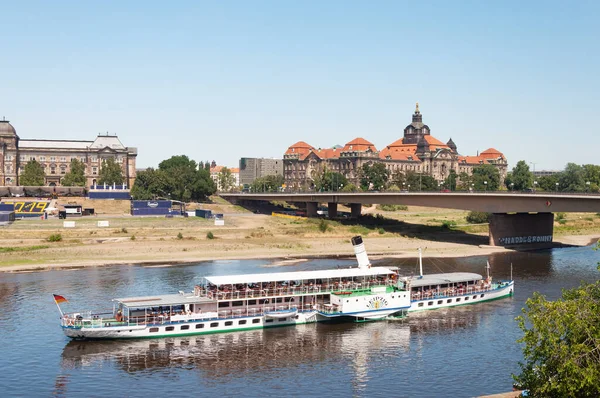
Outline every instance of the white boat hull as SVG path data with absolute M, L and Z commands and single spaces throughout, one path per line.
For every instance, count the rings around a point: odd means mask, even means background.
M 498 288 L 482 292 L 476 292 L 454 296 L 443 296 L 411 301 L 411 305 L 407 312 L 412 312 L 437 309 L 446 308 L 463 305 L 475 304 L 507 297 L 514 295 L 514 282 L 512 281 Z
M 262 316 L 195 321 L 175 323 L 105 327 L 81 327 L 63 326 L 63 331 L 67 337 L 86 339 L 115 339 L 148 338 L 170 337 L 217 333 L 248 330 L 281 326 L 289 326 L 317 322 L 317 311 L 307 311 L 295 314 L 288 317 L 275 319 Z

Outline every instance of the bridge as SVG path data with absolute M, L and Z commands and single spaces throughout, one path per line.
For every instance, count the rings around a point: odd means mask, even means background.
M 316 217 L 319 203 L 328 203 L 329 218 L 337 218 L 337 204 L 345 204 L 350 206 L 352 217 L 360 217 L 363 204 L 384 204 L 405 205 L 457 209 L 492 213 L 489 229 L 490 245 L 507 246 L 547 247 L 552 244 L 554 213 L 561 212 L 589 212 L 600 213 L 600 195 L 596 194 L 546 192 L 536 193 L 490 192 L 364 192 L 353 193 L 339 192 L 323 192 L 287 193 L 222 193 L 221 197 L 230 201 L 242 203 L 246 201 L 284 201 L 294 203 L 305 203 L 308 217 Z

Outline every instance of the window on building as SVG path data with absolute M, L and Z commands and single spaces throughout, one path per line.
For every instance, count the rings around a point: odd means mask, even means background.
M 12 161 L 12 155 L 7 155 L 5 159 L 8 161 Z
M 25 155 L 21 155 L 20 158 L 21 161 L 26 161 L 26 156 Z
M 92 173 L 93 175 L 97 175 L 97 167 L 92 167 Z
M 56 169 L 55 167 L 51 167 L 50 169 L 50 173 L 52 174 L 56 174 Z
M 45 161 L 46 160 L 45 156 L 40 156 L 39 160 L 40 158 L 40 161 Z
M 66 168 L 65 166 L 61 166 L 60 168 L 61 174 L 66 174 Z
M 92 162 L 97 162 L 98 160 L 99 159 L 95 156 L 92 156 L 91 159 Z

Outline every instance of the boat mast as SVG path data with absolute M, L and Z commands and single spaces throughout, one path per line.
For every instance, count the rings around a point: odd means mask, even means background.
M 420 276 L 422 279 L 423 275 L 422 258 L 422 249 L 420 248 L 418 248 L 419 256 L 419 262 Z
M 487 262 L 486 268 L 487 274 L 487 278 L 489 281 L 490 275 L 490 265 L 488 260 Z

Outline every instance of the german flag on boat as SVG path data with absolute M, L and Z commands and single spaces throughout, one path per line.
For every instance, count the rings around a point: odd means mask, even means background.
M 54 294 L 53 295 L 54 299 L 57 305 L 58 304 L 63 303 L 69 301 L 64 297 L 60 295 Z

